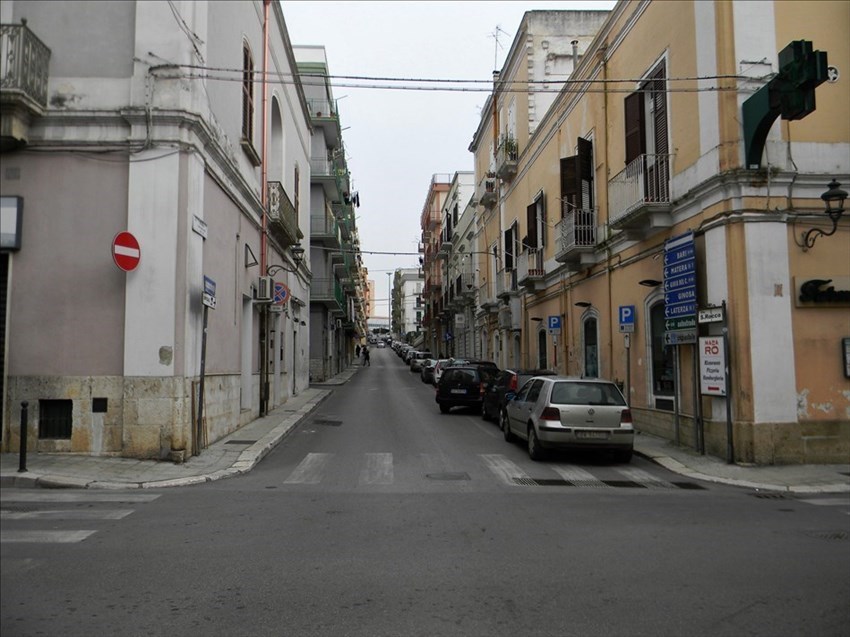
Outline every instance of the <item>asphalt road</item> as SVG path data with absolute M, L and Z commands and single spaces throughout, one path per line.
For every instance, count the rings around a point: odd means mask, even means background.
M 687 481 L 639 458 L 624 466 L 603 455 L 557 455 L 540 464 L 530 461 L 522 445 L 505 443 L 496 425 L 466 411 L 440 415 L 431 389 L 409 372 L 391 350 L 373 348 L 371 364 L 330 397 L 249 475 L 180 489 L 122 492 L 2 490 L 2 635 L 336 636 L 727 635 L 849 635 L 850 619 L 850 501 L 846 495 L 804 498 Z

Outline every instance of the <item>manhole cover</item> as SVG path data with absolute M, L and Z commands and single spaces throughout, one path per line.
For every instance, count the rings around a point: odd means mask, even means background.
M 441 473 L 437 473 L 425 474 L 428 479 L 448 481 L 470 480 L 470 476 L 464 472 L 445 472 Z
M 232 440 L 225 442 L 225 444 L 242 445 L 249 445 L 253 444 L 257 442 L 257 440 Z

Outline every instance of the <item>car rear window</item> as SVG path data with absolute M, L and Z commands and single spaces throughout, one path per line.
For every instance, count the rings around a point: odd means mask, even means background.
M 613 384 L 595 382 L 591 383 L 571 381 L 573 382 L 556 382 L 553 387 L 550 402 L 554 404 L 577 405 L 601 405 L 626 406 L 622 395 Z

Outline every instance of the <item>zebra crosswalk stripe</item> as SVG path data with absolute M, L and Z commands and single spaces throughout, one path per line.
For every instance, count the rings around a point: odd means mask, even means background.
M 512 486 L 516 486 L 515 479 L 530 479 L 527 473 L 518 466 L 500 454 L 481 454 L 481 457 L 490 470 L 504 482 Z
M 88 490 L 81 492 L 72 492 L 57 490 L 48 490 L 31 492 L 23 491 L 3 493 L 3 503 L 16 502 L 114 502 L 141 503 L 151 502 L 159 498 L 161 494 L 153 494 L 130 492 L 95 492 Z
M 130 510 L 114 509 L 116 510 L 61 510 L 27 511 L 24 512 L 3 510 L 0 514 L 0 519 L 7 520 L 112 520 L 122 519 L 134 512 Z
M 284 482 L 286 484 L 317 484 L 321 482 L 322 477 L 325 467 L 327 466 L 334 454 L 324 453 L 309 453 L 296 468 L 293 472 Z
M 11 530 L 0 533 L 0 543 L 76 543 L 82 541 L 97 531 L 91 530 L 53 531 L 43 530 L 18 531 Z
M 394 480 L 393 465 L 393 455 L 390 453 L 366 453 L 366 467 L 361 471 L 360 480 L 360 484 L 392 484 Z
M 676 489 L 675 485 L 641 469 L 633 468 L 622 468 L 616 470 L 630 480 L 652 488 L 661 488 Z
M 578 467 L 564 466 L 556 465 L 551 467 L 556 472 L 565 480 L 577 486 L 587 487 L 612 488 L 600 480 L 590 473 Z

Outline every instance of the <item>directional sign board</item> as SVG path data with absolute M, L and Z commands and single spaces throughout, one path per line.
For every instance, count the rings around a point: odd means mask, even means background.
M 134 235 L 129 232 L 124 231 L 117 234 L 113 240 L 112 249 L 112 253 L 115 264 L 122 270 L 126 272 L 131 271 L 137 267 L 140 261 L 140 245 Z
M 623 333 L 633 333 L 635 326 L 635 305 L 628 305 L 626 306 L 619 306 L 619 331 Z
M 556 315 L 550 315 L 547 319 L 547 323 L 548 331 L 552 334 L 560 334 L 561 330 L 561 317 Z
M 694 237 L 692 231 L 666 241 L 664 249 L 664 271 L 665 311 L 665 344 L 674 345 L 696 343 L 696 321 L 697 305 L 696 282 L 696 263 Z
M 724 337 L 720 336 L 699 337 L 700 383 L 702 395 L 726 396 L 726 379 Z

